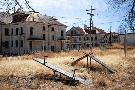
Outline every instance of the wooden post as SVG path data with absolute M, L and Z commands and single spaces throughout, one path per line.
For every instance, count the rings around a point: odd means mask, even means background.
M 44 56 L 44 66 L 46 62 L 46 58 L 49 56 Z
M 56 73 L 56 71 L 52 71 L 54 72 L 54 76 L 53 78 L 55 81 L 56 77 L 55 79 Z
M 91 55 L 90 57 L 90 70 L 91 68 Z
M 45 55 L 44 57 L 44 66 L 45 64 Z
M 87 64 L 88 74 L 89 72 L 89 67 L 88 56 L 87 57 Z
M 73 78 L 75 81 L 75 71 L 79 69 L 75 69 L 71 71 L 73 71 Z
M 127 33 L 125 29 L 125 33 L 124 42 L 124 52 L 126 58 L 127 56 Z

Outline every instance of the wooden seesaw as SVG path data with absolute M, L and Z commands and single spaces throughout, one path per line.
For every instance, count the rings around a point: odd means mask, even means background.
M 106 68 L 110 73 L 114 73 L 114 71 L 108 66 L 103 62 L 101 60 L 94 56 L 93 53 L 85 53 L 85 52 L 83 52 L 84 53 L 84 56 L 81 57 L 81 58 L 78 58 L 78 59 L 71 63 L 72 66 L 76 65 L 79 61 L 83 60 L 84 58 L 87 58 L 87 68 L 89 68 L 89 63 L 91 67 L 91 60 L 93 60 L 96 61 L 98 64 L 102 65 L 103 67 Z M 88 73 L 89 73 L 89 70 L 88 70 Z M 91 59 L 89 60 L 89 58 Z M 90 62 L 89 61 L 90 61 Z
M 44 57 L 44 59 L 33 58 L 33 60 L 37 62 L 50 69 L 54 72 L 54 75 L 56 71 L 57 72 L 61 75 L 59 76 L 63 75 L 75 81 L 79 81 L 81 83 L 85 85 L 90 85 L 88 84 L 92 83 L 92 80 L 86 80 L 79 77 L 75 75 L 75 71 L 78 69 L 73 70 L 73 73 L 69 72 L 68 72 L 57 66 L 46 61 Z

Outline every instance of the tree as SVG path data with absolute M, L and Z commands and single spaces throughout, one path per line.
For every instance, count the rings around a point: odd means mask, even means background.
M 0 1 L 0 9 L 2 9 L 6 8 L 4 11 L 8 12 L 6 13 L 14 12 L 18 11 L 23 10 L 24 7 L 22 6 L 18 0 L 4 0 Z M 30 9 L 35 12 L 35 11 L 30 5 L 28 0 L 24 0 L 25 6 L 29 9 Z
M 126 7 L 126 9 L 125 10 L 127 10 L 127 14 L 125 15 L 125 21 L 126 21 L 131 31 L 132 32 L 134 33 L 135 32 L 135 0 L 110 0 L 108 1 L 112 5 L 113 8 L 116 8 L 117 7 L 117 9 L 123 8 L 124 9 Z M 122 7 L 122 6 L 124 6 Z M 123 8 L 124 7 L 124 8 Z

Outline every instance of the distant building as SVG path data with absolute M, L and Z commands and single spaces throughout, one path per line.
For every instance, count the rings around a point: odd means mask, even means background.
M 127 39 L 126 37 L 127 41 L 127 44 L 130 45 L 135 45 L 135 33 L 129 33 L 126 35 Z M 120 39 L 120 44 L 124 44 L 124 40 L 125 34 L 121 34 L 119 35 Z
M 109 45 L 111 39 L 111 44 L 112 43 L 119 43 L 119 38 L 118 34 L 114 33 L 106 33 L 104 30 L 96 28 L 97 27 L 92 27 L 92 28 L 91 32 L 90 30 L 86 28 L 86 27 L 85 25 L 84 29 L 83 29 L 79 27 L 73 27 L 69 30 L 66 32 L 66 35 L 67 43 L 66 43 L 68 48 L 71 49 L 78 49 L 87 48 L 96 47 L 104 45 Z M 111 38 L 110 37 L 111 35 Z
M 57 21 L 58 20 L 49 16 L 44 15 L 44 16 L 37 12 L 16 12 L 11 15 L 12 16 L 12 20 L 5 24 L 1 23 L 0 26 L 1 26 L 0 29 L 1 34 L 0 35 L 0 45 L 1 53 L 16 54 L 21 54 L 30 53 L 38 51 L 58 51 L 65 50 L 66 46 L 65 44 L 66 34 L 66 26 L 63 24 Z

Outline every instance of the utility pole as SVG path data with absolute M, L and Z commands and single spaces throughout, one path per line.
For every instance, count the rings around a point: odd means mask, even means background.
M 90 25 L 89 29 L 92 30 L 93 22 L 92 17 L 94 16 L 93 11 L 96 9 L 92 8 L 92 7 L 91 5 L 91 9 L 88 10 L 88 9 L 85 11 L 89 11 L 91 12 L 86 13 L 90 15 Z
M 89 14 L 90 18 L 89 21 L 90 19 L 89 23 L 90 21 L 88 29 L 90 30 L 90 34 L 89 32 L 90 36 L 91 39 L 91 31 L 93 26 L 93 22 L 92 17 L 94 16 L 93 11 L 96 9 L 92 8 L 92 7 L 91 5 L 91 9 L 90 9 L 85 10 L 89 13 L 86 14 Z M 91 53 L 92 51 L 92 45 L 90 49 L 91 49 Z
M 112 44 L 112 37 L 111 26 L 110 27 L 110 39 L 109 37 L 110 47 Z

